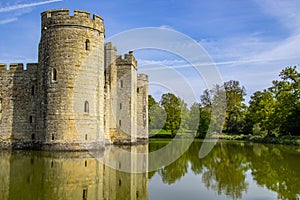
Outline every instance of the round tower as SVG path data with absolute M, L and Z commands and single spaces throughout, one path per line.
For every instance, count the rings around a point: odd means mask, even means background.
M 75 10 L 74 15 L 70 15 L 69 9 L 48 10 L 41 14 L 41 38 L 39 46 L 39 65 L 37 75 L 38 89 L 39 95 L 38 100 L 39 104 L 38 109 L 37 130 L 39 133 L 38 139 L 51 145 L 60 143 L 69 144 L 91 143 L 100 141 L 103 137 L 104 91 L 104 35 L 105 30 L 102 18 L 94 14 L 92 19 L 89 12 Z

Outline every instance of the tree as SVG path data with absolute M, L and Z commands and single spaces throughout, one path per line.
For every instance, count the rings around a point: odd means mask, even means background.
M 211 108 L 213 100 L 213 95 L 214 91 L 213 90 L 209 90 L 207 89 L 205 90 L 204 90 L 202 95 L 200 97 L 200 101 L 203 106 L 209 108 Z
M 169 130 L 171 130 L 171 133 L 173 137 L 177 132 L 180 126 L 181 118 L 181 114 L 180 99 L 173 94 L 169 93 L 166 94 L 163 94 L 161 99 L 160 103 L 164 109 L 167 115 L 166 123 L 165 124 L 164 129 Z
M 204 137 L 208 132 L 208 134 L 221 133 L 222 131 L 225 117 L 226 103 L 226 99 L 224 87 L 219 85 L 215 85 L 215 87 L 210 90 L 206 89 L 200 97 L 200 102 L 201 100 L 202 106 L 200 112 L 200 122 L 198 132 L 198 137 Z
M 201 105 L 198 103 L 194 102 L 190 108 L 190 118 L 188 126 L 190 130 L 198 130 L 199 126 L 200 118 L 200 113 Z
M 247 116 L 248 119 L 250 119 L 248 123 L 252 123 L 251 124 L 253 127 L 256 123 L 256 129 L 260 128 L 260 131 L 267 131 L 268 134 L 271 134 L 272 130 L 276 129 L 275 128 L 271 121 L 271 117 L 274 113 L 274 110 L 275 100 L 271 92 L 265 90 L 265 91 L 262 92 L 258 91 L 253 94 L 249 102 L 249 106 Z
M 180 128 L 184 130 L 185 130 L 189 129 L 190 113 L 190 111 L 187 106 L 187 103 L 183 102 L 185 101 L 179 98 L 180 101 L 181 115 Z
M 156 102 L 154 98 L 150 95 L 149 96 L 148 104 L 149 128 L 150 130 L 155 129 L 161 129 L 164 127 L 166 119 L 166 113 L 164 109 L 159 106 L 158 102 Z
M 199 124 L 196 137 L 200 138 L 204 138 L 206 134 L 207 134 L 211 119 L 211 113 L 209 109 L 207 108 L 202 108 L 201 106 L 200 111 L 200 117 Z
M 244 96 L 246 95 L 244 86 L 240 86 L 239 81 L 230 80 L 230 81 L 224 83 L 224 89 L 225 87 L 227 105 L 226 109 L 225 130 L 228 133 L 237 133 L 242 132 L 245 114 L 246 106 L 243 102 L 244 100 Z
M 300 130 L 299 119 L 299 115 L 298 115 L 300 108 L 300 74 L 297 70 L 296 66 L 292 67 L 287 67 L 280 72 L 279 76 L 281 80 L 273 80 L 273 86 L 268 89 L 273 93 L 276 100 L 275 109 L 274 113 L 272 116 L 273 121 L 273 125 L 278 127 L 281 133 L 287 135 L 300 135 Z

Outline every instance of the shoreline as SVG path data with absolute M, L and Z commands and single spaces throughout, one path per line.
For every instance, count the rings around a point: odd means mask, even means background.
M 213 139 L 224 140 L 233 141 L 241 141 L 249 143 L 253 143 L 270 144 L 287 145 L 300 146 L 300 137 L 294 136 L 280 136 L 276 137 L 266 136 L 267 137 L 248 135 L 229 135 L 223 134 L 221 135 L 214 135 L 210 138 Z M 149 140 L 154 139 L 171 139 L 175 137 L 170 134 L 155 134 L 150 136 L 149 135 Z M 183 139 L 187 137 L 183 135 L 178 135 L 180 136 L 176 136 L 176 138 L 181 138 Z M 195 139 L 203 139 L 205 138 L 195 137 Z
M 149 139 L 142 138 L 138 138 L 134 141 L 126 140 L 117 140 L 113 142 L 106 141 L 90 142 L 85 143 L 79 142 L 68 143 L 60 142 L 34 142 L 30 141 L 24 142 L 0 142 L 0 151 L 3 150 L 30 150 L 51 151 L 64 151 L 77 152 L 82 151 L 99 150 L 103 150 L 108 146 L 113 145 L 120 146 L 133 146 L 143 144 L 147 144 L 149 140 Z

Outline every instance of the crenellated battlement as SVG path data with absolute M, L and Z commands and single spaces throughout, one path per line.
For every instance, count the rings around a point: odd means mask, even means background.
M 148 75 L 144 74 L 139 74 L 138 76 L 138 80 L 148 82 Z
M 0 63 L 0 71 L 3 73 L 16 73 L 14 72 L 27 73 L 36 72 L 38 64 L 36 63 L 27 63 L 26 66 L 22 63 L 12 63 L 8 65 L 4 63 Z M 10 67 L 7 67 L 8 66 Z
M 120 55 L 118 55 L 116 61 L 118 66 L 119 65 L 133 65 L 136 69 L 137 67 L 137 61 L 134 56 L 133 53 L 133 51 L 129 51 L 129 53 L 124 55 L 124 57 L 123 57 Z
M 105 30 L 103 20 L 99 15 L 93 14 L 93 15 L 92 19 L 89 12 L 80 10 L 74 10 L 74 16 L 70 15 L 70 13 L 69 9 L 59 9 L 55 10 L 50 10 L 46 11 L 41 14 L 42 20 L 42 31 L 54 26 L 76 26 L 94 29 L 99 31 L 104 34 Z
M 23 148 L 33 148 L 55 150 L 82 150 L 104 148 L 104 144 L 122 143 L 131 144 L 147 141 L 148 137 L 148 115 L 147 110 L 148 98 L 148 76 L 143 74 L 138 76 L 137 62 L 132 50 L 122 56 L 116 56 L 117 48 L 111 42 L 104 44 L 105 33 L 104 22 L 100 16 L 81 10 L 58 9 L 46 11 L 41 14 L 41 36 L 38 55 L 38 63 L 22 63 L 0 64 L 0 147 Z

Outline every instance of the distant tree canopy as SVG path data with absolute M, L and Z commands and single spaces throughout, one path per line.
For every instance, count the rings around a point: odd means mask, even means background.
M 217 119 L 212 118 L 212 107 L 216 102 L 225 98 L 226 104 L 226 110 L 225 121 L 222 132 L 230 134 L 240 134 L 271 135 L 300 135 L 300 74 L 296 67 L 287 67 L 279 73 L 279 80 L 272 81 L 272 86 L 262 91 L 255 92 L 250 98 L 248 107 L 244 102 L 246 92 L 245 87 L 240 85 L 239 81 L 232 80 L 225 82 L 223 86 L 216 85 L 212 90 L 206 89 L 200 97 L 200 103 L 196 102 L 189 107 L 183 100 L 171 93 L 163 94 L 161 98 L 160 102 L 156 102 L 152 96 L 149 96 L 149 129 L 161 129 L 170 130 L 173 136 L 179 131 L 192 130 L 197 130 L 196 136 L 203 138 L 206 134 L 210 124 L 215 123 Z M 216 133 L 220 132 L 216 129 Z

